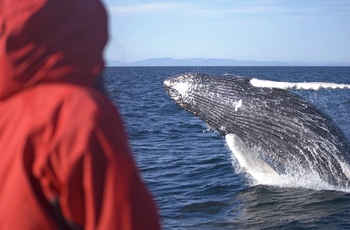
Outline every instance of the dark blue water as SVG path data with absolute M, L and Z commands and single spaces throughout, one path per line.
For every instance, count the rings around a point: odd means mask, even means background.
M 350 229 L 350 193 L 337 191 L 255 185 L 248 182 L 246 175 L 236 172 L 231 163 L 230 153 L 223 138 L 209 130 L 203 122 L 181 109 L 167 96 L 162 87 L 165 78 L 185 72 L 195 72 L 221 75 L 226 73 L 262 79 L 299 82 L 310 81 L 345 83 L 350 84 L 350 67 L 108 67 L 104 73 L 108 94 L 118 107 L 123 116 L 133 152 L 143 178 L 153 195 L 158 206 L 162 223 L 164 229 Z M 349 137 L 350 133 L 350 90 L 320 90 L 316 91 L 301 91 L 295 92 L 311 101 L 330 115 Z

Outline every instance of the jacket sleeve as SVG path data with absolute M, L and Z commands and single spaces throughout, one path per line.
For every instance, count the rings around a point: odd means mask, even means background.
M 63 125 L 70 116 L 66 120 L 63 112 L 58 123 L 65 128 L 57 128 L 59 139 L 54 150 L 55 154 L 50 159 L 54 173 L 58 179 L 58 199 L 64 218 L 86 229 L 147 229 L 154 230 L 161 229 L 155 205 L 148 191 L 142 181 L 131 154 L 129 148 L 121 119 L 113 106 L 108 103 L 103 103 L 104 110 L 94 109 L 93 116 L 85 116 L 91 112 L 76 111 L 74 118 L 70 120 L 69 125 Z

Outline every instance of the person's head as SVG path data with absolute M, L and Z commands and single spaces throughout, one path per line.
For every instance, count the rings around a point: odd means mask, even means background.
M 53 82 L 62 82 L 90 86 L 95 84 L 104 67 L 103 51 L 108 39 L 108 29 L 106 12 L 100 0 L 0 0 L 0 99 L 6 98 L 26 88 L 32 87 L 37 84 Z

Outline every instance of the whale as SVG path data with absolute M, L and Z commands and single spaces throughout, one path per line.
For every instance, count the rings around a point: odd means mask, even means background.
M 182 108 L 205 122 L 214 131 L 225 137 L 227 145 L 233 153 L 241 168 L 251 176 L 256 179 L 263 174 L 268 177 L 283 176 L 294 176 L 298 178 L 312 176 L 331 186 L 346 189 L 350 188 L 350 144 L 345 134 L 330 116 L 302 97 L 288 90 L 270 87 L 260 87 L 253 83 L 254 79 L 226 74 L 221 76 L 215 76 L 207 74 L 193 73 L 185 73 L 167 78 L 163 83 L 163 87 L 172 100 Z

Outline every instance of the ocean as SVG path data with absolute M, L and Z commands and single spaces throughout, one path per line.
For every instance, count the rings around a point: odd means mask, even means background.
M 256 183 L 247 175 L 232 164 L 231 154 L 223 137 L 210 130 L 205 123 L 182 109 L 173 102 L 165 92 L 162 85 L 164 80 L 171 76 L 187 72 L 206 73 L 216 75 L 231 74 L 253 78 L 287 82 L 326 82 L 350 84 L 350 67 L 107 67 L 104 74 L 106 89 L 110 98 L 118 108 L 123 117 L 131 148 L 143 179 L 153 196 L 158 208 L 163 229 L 350 229 L 350 193 L 336 190 L 323 190 L 318 187 L 267 186 Z M 321 89 L 313 90 L 293 91 L 313 103 L 332 117 L 348 137 L 350 137 L 350 89 Z

